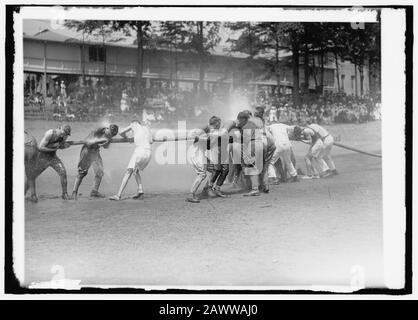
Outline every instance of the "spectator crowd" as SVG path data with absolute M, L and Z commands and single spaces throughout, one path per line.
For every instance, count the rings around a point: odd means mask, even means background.
M 302 96 L 300 106 L 294 105 L 291 94 L 284 94 L 279 97 L 270 91 L 264 90 L 256 91 L 238 87 L 231 91 L 225 90 L 216 90 L 200 92 L 196 87 L 191 86 L 186 89 L 172 86 L 162 81 L 150 81 L 144 84 L 142 93 L 145 98 L 140 103 L 140 109 L 135 93 L 134 83 L 129 79 L 109 79 L 105 82 L 97 79 L 82 81 L 78 79 L 67 83 L 63 80 L 50 83 L 46 100 L 41 93 L 25 90 L 25 108 L 37 108 L 42 112 L 49 109 L 50 119 L 72 121 L 94 121 L 101 117 L 113 114 L 142 114 L 142 119 L 147 123 L 205 118 L 218 110 L 227 108 L 235 103 L 241 104 L 244 109 L 254 109 L 261 106 L 265 109 L 265 115 L 267 123 L 278 122 L 290 124 L 297 124 L 316 123 L 321 124 L 344 123 L 361 123 L 380 119 L 380 100 L 378 96 L 373 97 L 369 96 L 358 97 L 346 95 L 344 93 Z

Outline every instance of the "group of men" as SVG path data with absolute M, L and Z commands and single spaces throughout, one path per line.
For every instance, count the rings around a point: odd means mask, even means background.
M 274 185 L 283 182 L 298 182 L 299 180 L 296 168 L 296 162 L 292 147 L 291 140 L 302 141 L 310 145 L 309 150 L 305 157 L 307 173 L 302 179 L 328 178 L 338 174 L 330 154 L 334 141 L 332 136 L 322 127 L 316 124 L 311 124 L 306 127 L 292 126 L 280 123 L 276 123 L 266 126 L 264 122 L 264 109 L 260 107 L 255 109 L 254 115 L 251 111 L 244 111 L 239 113 L 236 120 L 222 123 L 221 119 L 215 116 L 211 117 L 207 126 L 192 133 L 195 138 L 191 160 L 197 175 L 191 187 L 190 195 L 185 201 L 195 203 L 201 202 L 197 194 L 199 187 L 209 174 L 204 190 L 209 196 L 228 197 L 220 189 L 231 170 L 233 180 L 235 184 L 240 175 L 244 176 L 250 191 L 243 196 L 259 196 L 261 192 L 269 193 L 269 178 Z
M 266 126 L 263 119 L 264 108 L 256 108 L 254 112 L 244 110 L 238 114 L 236 120 L 222 121 L 218 116 L 212 116 L 204 128 L 192 130 L 188 137 L 194 139 L 190 160 L 197 175 L 190 190 L 190 196 L 185 200 L 192 203 L 199 203 L 198 189 L 208 176 L 203 192 L 213 197 L 228 197 L 221 189 L 228 175 L 235 184 L 242 175 L 249 190 L 243 196 L 258 196 L 269 191 L 269 178 L 274 185 L 282 181 L 299 182 L 291 140 L 298 140 L 310 144 L 309 150 L 305 157 L 307 173 L 302 179 L 328 178 L 338 173 L 330 155 L 334 141 L 332 136 L 321 126 L 314 124 L 302 127 L 276 123 Z M 52 167 L 60 176 L 62 191 L 62 198 L 77 200 L 79 187 L 91 166 L 95 172 L 94 183 L 90 196 L 104 198 L 103 194 L 98 191 L 104 173 L 102 159 L 100 155 L 100 148 L 108 148 L 113 139 L 118 133 L 125 139 L 128 132 L 132 133 L 135 148 L 118 192 L 110 200 L 121 200 L 123 191 L 133 174 L 137 185 L 137 193 L 131 198 L 140 199 L 144 196 L 141 174 L 151 160 L 153 138 L 149 128 L 135 118 L 129 126 L 121 130 L 114 124 L 97 128 L 84 139 L 77 168 L 78 172 L 71 195 L 67 195 L 67 176 L 65 167 L 56 154 L 57 150 L 68 148 L 71 144 L 66 140 L 71 134 L 71 127 L 67 124 L 47 131 L 38 146 L 35 139 L 25 131 L 25 167 L 26 175 L 25 194 L 31 188 L 31 200 L 37 202 L 35 180 L 47 167 Z
M 95 129 L 84 139 L 77 168 L 78 172 L 71 196 L 68 196 L 67 189 L 67 176 L 65 166 L 56 154 L 57 150 L 68 148 L 71 144 L 67 143 L 67 139 L 71 134 L 71 128 L 67 123 L 55 129 L 48 130 L 45 134 L 38 146 L 35 138 L 25 131 L 25 170 L 26 174 L 25 195 L 30 188 L 31 192 L 30 200 L 37 202 L 35 179 L 50 166 L 58 173 L 61 181 L 62 193 L 62 198 L 66 200 L 69 199 L 77 200 L 79 188 L 90 167 L 93 167 L 94 173 L 94 183 L 90 195 L 92 197 L 103 198 L 106 196 L 99 192 L 99 188 L 104 174 L 103 163 L 100 153 L 100 148 L 108 148 L 112 138 L 118 134 L 119 129 L 117 125 L 113 124 Z M 134 120 L 128 127 L 120 131 L 120 135 L 126 138 L 126 133 L 132 131 L 136 148 L 123 179 L 122 184 L 118 193 L 110 198 L 112 200 L 120 200 L 123 191 L 130 177 L 134 174 L 138 187 L 138 191 L 134 198 L 141 198 L 143 194 L 142 181 L 139 171 L 144 169 L 151 159 L 151 150 L 152 136 L 148 128 L 141 126 L 137 120 Z

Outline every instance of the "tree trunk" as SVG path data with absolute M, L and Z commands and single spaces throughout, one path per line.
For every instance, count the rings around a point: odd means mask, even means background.
M 203 40 L 203 22 L 201 21 L 197 23 L 198 34 L 199 44 L 199 99 L 201 103 L 202 101 L 204 90 L 204 79 L 205 75 L 204 64 Z
M 103 63 L 103 83 L 106 84 L 107 82 L 107 56 L 106 47 L 103 42 L 103 52 L 104 56 Z
M 299 44 L 295 42 L 292 46 L 292 54 L 293 74 L 293 90 L 292 95 L 293 93 L 293 101 L 295 106 L 299 106 L 300 104 L 299 83 Z
M 364 93 L 363 83 L 364 81 L 364 76 L 363 78 L 364 72 L 363 65 L 361 64 L 359 65 L 360 79 L 360 96 L 363 97 Z
M 47 90 L 46 85 L 47 81 L 46 77 L 47 79 L 47 43 L 48 42 L 44 41 L 44 58 L 43 63 L 44 61 L 43 85 L 43 93 L 44 103 L 46 100 L 47 94 Z
M 275 48 L 275 73 L 277 84 L 277 96 L 279 99 L 281 94 L 280 91 L 280 77 L 279 58 L 279 41 L 277 32 L 276 31 Z
M 178 78 L 178 58 L 177 47 L 177 43 L 175 43 L 175 96 L 177 99 L 178 87 L 179 83 Z
M 84 37 L 84 33 L 83 31 L 82 37 L 81 54 L 81 67 L 82 77 L 83 85 L 85 85 L 85 52 Z
M 303 89 L 304 95 L 308 95 L 309 93 L 309 75 L 310 77 L 309 70 L 309 50 L 307 46 L 305 46 L 304 51 L 304 87 Z
M 142 96 L 142 85 L 143 63 L 143 34 L 142 25 L 143 25 L 142 21 L 137 21 L 136 23 L 137 35 L 137 56 L 136 77 L 136 95 L 138 99 L 138 103 L 137 107 L 139 108 L 142 104 L 143 97 Z
M 357 98 L 358 94 L 358 88 L 357 73 L 357 64 L 355 61 L 354 65 L 355 77 L 355 95 Z
M 334 51 L 334 55 L 336 71 L 337 83 L 337 89 L 339 93 L 340 91 L 340 80 L 339 71 L 338 56 L 337 52 Z
M 312 73 L 314 80 L 315 84 L 315 88 L 319 87 L 318 86 L 317 72 L 316 68 L 315 57 L 313 57 L 312 62 Z
M 323 93 L 324 83 L 324 51 L 321 47 L 320 58 L 320 85 L 319 92 L 322 96 Z
M 248 23 L 248 28 L 249 50 L 249 54 L 252 59 L 253 56 L 253 47 L 251 35 L 251 22 Z
M 376 91 L 375 88 L 375 81 L 373 79 L 373 74 L 374 70 L 372 70 L 372 66 L 371 59 L 369 56 L 368 64 L 368 68 L 369 86 L 369 91 L 371 95 L 374 95 Z

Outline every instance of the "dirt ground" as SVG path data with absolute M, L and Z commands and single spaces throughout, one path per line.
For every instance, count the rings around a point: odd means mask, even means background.
M 39 203 L 25 202 L 25 284 L 51 280 L 51 266 L 63 265 L 66 278 L 81 280 L 81 285 L 106 285 L 227 286 L 346 285 L 350 285 L 354 268 L 359 265 L 364 271 L 366 287 L 383 287 L 382 194 L 381 159 L 334 147 L 333 156 L 340 175 L 334 178 L 283 184 L 271 187 L 270 193 L 254 198 L 247 198 L 229 185 L 225 185 L 225 190 L 233 194 L 229 199 L 205 199 L 199 204 L 185 203 L 185 197 L 195 176 L 192 166 L 185 164 L 159 165 L 153 160 L 142 176 L 146 194 L 144 200 L 129 200 L 114 202 L 107 199 L 92 199 L 88 197 L 94 175 L 90 171 L 80 189 L 79 201 L 65 201 L 58 198 L 61 192 L 58 175 L 50 168 L 37 180 Z M 381 147 L 380 121 L 364 124 L 335 125 L 328 128 L 334 136 L 341 136 L 341 142 L 372 152 L 380 153 Z M 109 196 L 117 191 L 133 148 L 130 144 L 115 144 L 102 152 L 105 174 L 100 191 Z M 80 146 L 57 152 L 67 168 L 70 192 L 74 182 Z M 42 121 L 25 121 L 25 126 L 39 141 L 46 130 L 54 127 L 57 123 Z M 83 139 L 95 125 L 91 123 L 73 123 L 72 140 Z M 303 160 L 307 146 L 300 143 L 293 143 L 298 165 L 305 170 Z M 131 180 L 125 193 L 132 194 L 135 190 L 135 182 Z

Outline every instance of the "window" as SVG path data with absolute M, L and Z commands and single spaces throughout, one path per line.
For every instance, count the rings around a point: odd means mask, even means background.
M 334 85 L 335 76 L 334 74 L 334 70 L 326 69 L 324 71 L 324 86 L 333 87 Z
M 89 48 L 89 61 L 91 62 L 95 62 L 99 61 L 100 62 L 104 62 L 105 58 L 105 47 L 91 46 Z
M 344 90 L 345 76 L 343 73 L 341 76 L 341 83 L 340 86 L 341 84 L 341 89 Z
M 351 76 L 351 89 L 354 90 L 355 86 L 355 76 Z

